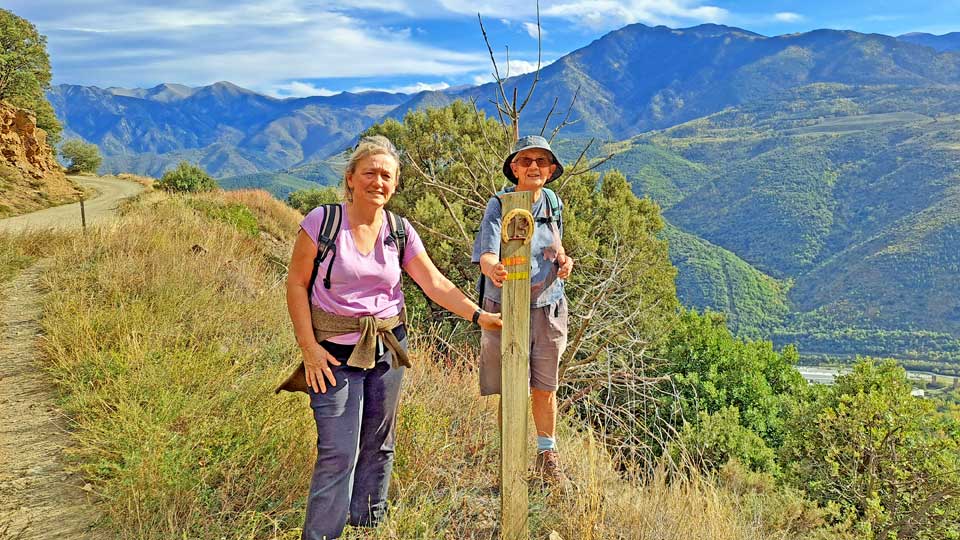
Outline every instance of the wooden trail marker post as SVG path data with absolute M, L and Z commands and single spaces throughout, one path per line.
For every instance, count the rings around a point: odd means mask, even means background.
M 81 194 L 80 203 L 81 216 L 82 228 L 85 233 L 86 231 L 86 224 L 85 209 L 84 204 L 85 196 Z
M 528 524 L 529 503 L 526 476 L 527 407 L 529 391 L 530 293 L 530 244 L 534 231 L 534 224 L 531 212 L 532 204 L 531 192 L 523 191 L 501 195 L 502 211 L 501 259 L 509 275 L 502 287 L 501 382 L 501 540 L 525 540 L 529 539 Z

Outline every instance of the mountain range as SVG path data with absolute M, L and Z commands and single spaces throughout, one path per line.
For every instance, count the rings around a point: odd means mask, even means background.
M 525 112 L 524 125 L 542 126 L 556 96 L 566 108 L 579 88 L 572 116 L 581 120 L 565 129 L 564 135 L 588 135 L 617 141 L 651 129 L 664 128 L 749 101 L 774 98 L 786 89 L 819 82 L 855 84 L 891 84 L 910 87 L 956 83 L 960 78 L 960 61 L 956 55 L 937 51 L 960 48 L 956 35 L 908 34 L 899 38 L 831 29 L 768 38 L 739 28 L 708 24 L 684 30 L 634 24 L 610 33 L 542 68 L 535 96 Z M 288 168 L 321 160 L 344 149 L 362 130 L 385 117 L 401 118 L 408 110 L 446 105 L 457 99 L 473 99 L 491 115 L 495 112 L 488 100 L 496 96 L 494 83 L 454 90 L 421 92 L 413 95 L 378 92 L 281 99 L 264 96 L 224 81 L 198 88 L 165 83 L 149 89 L 102 88 L 67 85 L 53 86 L 48 96 L 65 128 L 65 138 L 77 137 L 97 144 L 105 156 L 104 172 L 127 171 L 157 176 L 183 158 L 197 162 L 217 178 Z M 522 95 L 533 79 L 532 73 L 507 79 L 507 87 L 518 87 Z
M 915 32 L 917 33 L 910 33 L 898 36 L 898 39 L 930 47 L 938 51 L 955 51 L 960 50 L 960 32 L 953 32 L 942 35 L 935 35 L 927 33 Z
M 199 163 L 210 173 L 219 177 L 268 171 L 319 160 L 340 151 L 361 131 L 407 100 L 407 95 L 381 92 L 287 99 L 269 98 L 225 81 L 196 89 L 173 84 L 162 84 L 150 89 L 101 88 L 66 85 L 54 86 L 48 96 L 64 126 L 64 138 L 78 137 L 97 144 L 105 157 L 104 172 L 125 171 L 157 176 L 183 159 Z
M 599 138 L 592 155 L 614 155 L 603 167 L 623 170 L 638 194 L 650 196 L 663 207 L 680 296 L 688 305 L 725 311 L 731 326 L 742 335 L 775 339 L 778 345 L 797 342 L 806 354 L 873 354 L 960 365 L 960 118 L 960 45 L 956 35 L 907 34 L 899 37 L 832 30 L 768 37 L 731 27 L 707 24 L 683 30 L 634 24 L 613 32 L 543 68 L 533 101 L 524 112 L 523 126 L 542 126 L 555 97 L 565 110 L 576 93 L 571 115 L 580 121 L 565 128 L 558 144 L 562 156 L 572 160 L 588 138 Z M 469 99 L 491 114 L 492 84 L 411 95 L 374 92 L 294 99 L 274 99 L 224 82 L 197 89 L 168 83 L 149 89 L 97 88 L 59 85 L 49 95 L 68 137 L 81 137 L 101 146 L 107 170 L 157 175 L 180 158 L 198 162 L 229 186 L 265 186 L 282 196 L 314 182 L 335 183 L 337 174 L 326 160 L 348 146 L 364 128 L 384 118 L 402 118 L 407 111 Z M 534 77 L 528 73 L 505 81 L 523 95 Z

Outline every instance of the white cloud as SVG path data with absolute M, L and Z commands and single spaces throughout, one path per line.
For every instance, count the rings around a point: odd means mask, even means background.
M 631 0 L 624 2 L 609 0 L 573 0 L 560 2 L 541 10 L 545 15 L 563 17 L 573 20 L 592 28 L 611 28 L 638 22 L 655 25 L 681 26 L 685 24 L 710 22 L 719 23 L 726 21 L 730 14 L 727 10 L 715 6 L 703 5 L 696 1 L 678 0 Z
M 541 16 L 564 18 L 574 23 L 593 28 L 610 29 L 637 22 L 649 24 L 664 24 L 674 26 L 710 22 L 723 22 L 729 19 L 731 14 L 726 9 L 704 4 L 703 0 L 546 0 L 540 3 Z M 514 20 L 531 18 L 536 15 L 536 4 L 532 2 L 516 2 L 508 0 L 494 0 L 485 2 L 480 7 L 473 0 L 439 0 L 440 4 L 449 11 L 462 14 L 475 14 L 479 11 L 483 15 Z
M 538 32 L 539 30 L 539 37 L 546 37 L 546 31 L 542 27 L 542 23 L 538 30 L 538 25 L 535 23 L 528 22 L 524 22 L 523 25 L 524 29 L 528 34 L 531 38 L 538 39 Z
M 804 16 L 797 13 L 791 12 L 780 12 L 773 15 L 773 18 L 777 21 L 790 23 L 794 22 L 798 22 L 804 20 Z
M 367 91 L 380 91 L 385 92 L 411 94 L 423 91 L 435 91 L 444 90 L 451 87 L 447 82 L 430 83 L 418 82 L 410 85 L 407 85 L 383 88 L 379 87 L 355 87 L 349 91 L 356 93 Z
M 267 94 L 277 98 L 296 97 L 327 96 L 338 94 L 339 92 L 316 86 L 312 84 L 298 81 L 292 81 L 288 83 L 274 85 L 271 89 L 266 91 Z
M 500 75 L 505 78 L 508 76 L 513 77 L 521 75 L 535 71 L 537 66 L 536 62 L 521 60 L 510 60 L 508 67 L 502 64 L 498 64 L 500 71 Z M 490 70 L 482 74 L 475 75 L 472 82 L 477 85 L 489 83 L 495 81 L 491 66 Z M 549 65 L 551 62 L 542 62 L 541 69 Z M 503 69 L 506 67 L 510 69 Z
M 432 83 L 428 83 L 418 82 L 412 85 L 397 87 L 392 91 L 403 93 L 414 93 L 424 91 L 434 91 L 445 90 L 451 86 L 446 82 Z
M 502 75 L 512 77 L 532 72 L 536 70 L 537 66 L 536 62 L 521 60 L 518 59 L 509 61 L 508 69 L 506 73 L 502 73 Z M 542 64 L 541 68 L 545 66 L 547 64 Z
M 224 79 L 266 93 L 295 95 L 316 90 L 291 81 L 355 77 L 440 76 L 474 73 L 487 64 L 485 52 L 461 53 L 418 41 L 410 26 L 385 27 L 341 11 L 352 6 L 374 5 L 374 1 L 352 0 L 348 4 L 309 6 L 293 0 L 241 0 L 227 6 L 207 5 L 203 2 L 171 2 L 167 8 L 119 1 L 105 9 L 53 9 L 51 0 L 36 0 L 45 16 L 33 19 L 46 36 L 57 82 L 105 86 L 146 87 L 165 81 L 197 86 Z M 411 7 L 399 0 L 377 8 L 401 11 Z

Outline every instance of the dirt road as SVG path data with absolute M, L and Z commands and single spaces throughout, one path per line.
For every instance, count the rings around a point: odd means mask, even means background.
M 74 176 L 72 179 L 83 186 L 95 189 L 99 193 L 84 203 L 87 225 L 99 223 L 110 218 L 120 202 L 125 199 L 136 195 L 144 190 L 143 186 L 134 182 L 110 178 Z M 81 228 L 81 212 L 79 203 L 75 203 L 46 209 L 28 214 L 0 220 L 0 231 L 18 231 L 26 229 L 47 228 Z

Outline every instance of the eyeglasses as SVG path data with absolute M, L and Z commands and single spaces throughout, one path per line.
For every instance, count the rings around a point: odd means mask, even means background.
M 552 164 L 552 160 L 548 158 L 544 157 L 540 157 L 535 159 L 528 157 L 519 157 L 512 162 L 524 167 L 529 167 L 532 163 L 536 162 L 538 167 L 546 167 Z

